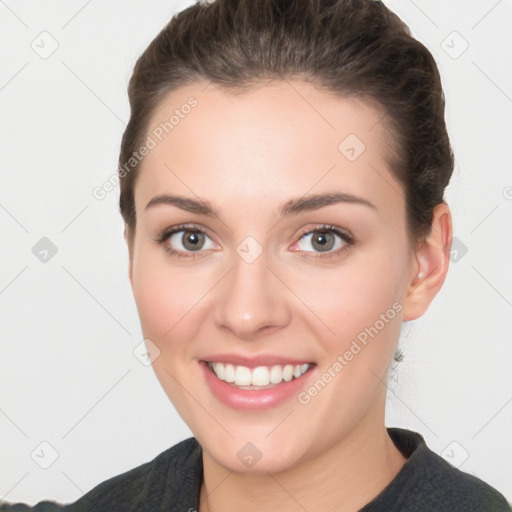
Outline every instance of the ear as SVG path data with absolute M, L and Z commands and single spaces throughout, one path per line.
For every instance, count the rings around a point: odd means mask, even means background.
M 128 273 L 131 284 L 133 288 L 133 242 L 134 244 L 133 235 L 129 227 L 125 223 L 124 234 L 124 238 L 127 244 L 129 253 L 129 264 Z
M 431 232 L 425 239 L 419 242 L 415 249 L 416 271 L 413 276 L 404 302 L 404 322 L 416 319 L 423 315 L 442 286 L 445 280 L 449 265 L 452 240 L 452 222 L 450 209 L 444 202 L 434 207 Z

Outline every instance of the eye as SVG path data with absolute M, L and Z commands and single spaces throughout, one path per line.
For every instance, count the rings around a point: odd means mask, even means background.
M 307 232 L 302 235 L 300 239 L 295 245 L 298 249 L 291 249 L 303 252 L 315 252 L 320 253 L 320 258 L 324 252 L 328 256 L 335 255 L 343 251 L 353 244 L 354 240 L 350 234 L 340 229 L 333 226 L 326 226 L 326 225 Z
M 177 226 L 166 230 L 157 237 L 156 241 L 164 246 L 167 251 L 174 256 L 181 257 L 195 257 L 195 253 L 203 252 L 206 250 L 215 248 L 216 244 L 197 226 L 194 225 L 190 226 Z
M 165 230 L 156 237 L 155 241 L 164 246 L 165 250 L 170 253 L 173 257 L 180 257 L 191 258 L 198 257 L 200 253 L 210 249 L 215 249 L 217 246 L 205 232 L 198 225 L 180 225 Z M 326 257 L 335 256 L 341 253 L 354 243 L 352 235 L 334 226 L 325 225 L 306 232 L 301 235 L 299 240 L 291 249 L 292 251 L 309 253 L 312 252 L 318 253 L 317 257 Z

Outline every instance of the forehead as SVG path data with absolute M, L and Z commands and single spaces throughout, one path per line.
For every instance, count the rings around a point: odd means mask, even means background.
M 322 91 L 303 81 L 278 81 L 238 94 L 234 94 L 205 83 L 196 83 L 173 91 L 166 96 L 153 114 L 146 134 L 153 147 L 142 161 L 135 193 L 137 209 L 141 208 L 154 196 L 165 192 L 205 198 L 219 205 L 227 204 L 256 211 L 265 205 L 272 208 L 287 198 L 335 190 L 361 196 L 378 205 L 403 200 L 401 187 L 392 174 L 388 163 L 389 137 L 382 113 L 370 103 L 352 98 L 343 98 Z

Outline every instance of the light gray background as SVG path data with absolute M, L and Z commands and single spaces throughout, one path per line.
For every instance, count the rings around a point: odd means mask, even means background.
M 126 87 L 135 59 L 175 12 L 192 1 L 52 1 L 0 0 L 0 125 L 1 157 L 0 220 L 1 224 L 0 307 L 1 323 L 0 498 L 32 504 L 44 498 L 73 501 L 102 481 L 149 460 L 190 433 L 169 402 L 150 368 L 143 365 L 132 353 L 143 339 L 127 276 L 127 253 L 122 236 L 123 224 L 117 210 L 118 188 L 101 201 L 95 199 L 91 191 L 115 173 L 120 139 L 129 114 Z M 440 66 L 447 98 L 447 120 L 458 163 L 447 196 L 454 215 L 456 248 L 446 284 L 426 316 L 407 327 L 403 343 L 406 356 L 392 384 L 389 395 L 387 424 L 421 431 L 430 447 L 465 471 L 477 475 L 512 499 L 511 423 L 512 407 L 510 321 L 512 295 L 511 236 L 512 185 L 511 168 L 512 52 L 509 30 L 512 22 L 512 1 L 494 0 L 395 0 L 387 2 L 410 26 L 415 36 L 428 46 Z M 59 251 L 42 263 L 31 250 L 42 237 L 49 237 Z

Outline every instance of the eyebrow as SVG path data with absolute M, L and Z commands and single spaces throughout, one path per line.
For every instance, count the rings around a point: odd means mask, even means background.
M 311 211 L 335 204 L 344 203 L 362 205 L 377 210 L 375 205 L 365 199 L 348 193 L 335 192 L 331 193 L 318 194 L 292 199 L 283 204 L 278 211 L 281 218 L 302 213 L 306 211 Z M 146 206 L 146 210 L 159 205 L 170 205 L 192 213 L 201 214 L 210 217 L 220 217 L 220 211 L 214 207 L 209 201 L 202 199 L 196 199 L 179 195 L 161 194 L 152 198 Z

